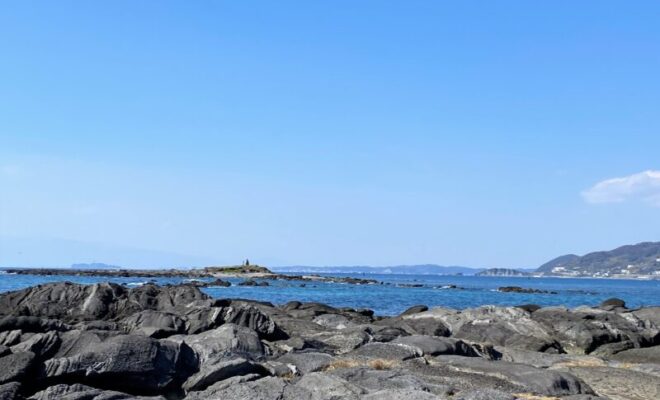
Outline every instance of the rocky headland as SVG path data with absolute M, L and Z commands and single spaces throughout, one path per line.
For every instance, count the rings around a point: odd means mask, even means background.
M 526 306 L 516 307 L 485 306 L 462 310 L 415 306 L 397 316 L 381 317 L 366 309 L 337 308 L 317 303 L 290 302 L 281 305 L 238 299 L 212 299 L 193 284 L 162 286 L 147 284 L 133 289 L 110 283 L 84 285 L 61 282 L 0 294 L 0 399 L 93 399 L 97 400 L 146 399 L 248 399 L 281 400 L 364 399 L 449 400 L 660 399 L 660 307 L 627 309 L 624 302 L 613 298 L 597 306 L 575 308 Z

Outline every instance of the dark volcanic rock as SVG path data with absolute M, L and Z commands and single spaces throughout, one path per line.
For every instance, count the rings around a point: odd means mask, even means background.
M 647 328 L 641 321 L 635 318 L 633 314 L 629 314 L 625 317 L 620 314 L 585 307 L 572 310 L 560 307 L 546 307 L 531 314 L 531 318 L 543 325 L 552 335 L 556 337 L 567 351 L 578 353 L 590 353 L 603 345 L 618 344 L 614 352 L 634 347 L 644 347 L 657 343 L 659 331 L 656 327 Z
M 185 320 L 174 314 L 165 312 L 149 310 L 144 310 L 131 315 L 120 321 L 120 325 L 124 326 L 124 330 L 130 333 L 139 334 L 155 338 L 164 338 L 176 334 L 185 333 Z
M 457 339 L 441 337 L 433 337 L 418 335 L 411 336 L 397 338 L 390 343 L 401 344 L 419 348 L 424 355 L 436 356 L 441 355 L 457 355 L 471 357 L 476 357 L 480 355 L 477 349 L 461 340 Z
M 68 384 L 59 384 L 50 387 L 31 396 L 29 400 L 165 400 L 162 396 L 155 397 L 150 397 L 136 396 L 114 391 L 107 391 L 80 384 L 66 385 Z
M 115 400 L 154 396 L 176 400 L 215 399 L 331 400 L 348 399 L 512 399 L 523 393 L 587 400 L 592 387 L 602 395 L 639 400 L 656 397 L 660 341 L 660 307 L 628 310 L 616 299 L 595 308 L 583 307 L 572 309 L 533 306 L 505 307 L 485 306 L 462 310 L 414 306 L 395 318 L 374 316 L 372 311 L 314 303 L 291 302 L 278 308 L 271 303 L 239 299 L 212 299 L 199 290 L 200 283 L 159 287 L 151 283 L 134 289 L 108 283 L 85 286 L 59 282 L 0 295 L 0 398 L 17 398 L 81 400 Z
M 491 376 L 504 377 L 509 381 L 530 391 L 546 395 L 557 396 L 562 396 L 576 394 L 589 394 L 593 393 L 590 387 L 573 375 L 569 373 L 551 370 L 538 369 L 527 365 L 511 363 L 502 361 L 493 362 L 477 358 L 450 356 L 440 356 L 435 358 L 436 361 L 462 371 L 468 371 L 473 373 Z
M 21 384 L 18 382 L 11 382 L 0 385 L 0 400 L 14 400 L 19 398 L 19 392 L 21 388 Z
M 60 345 L 61 341 L 59 334 L 55 331 L 44 333 L 39 333 L 35 334 L 24 341 L 11 347 L 11 351 L 15 353 L 22 352 L 31 352 L 39 359 L 44 359 L 49 357 L 55 353 Z
M 266 378 L 244 382 L 240 382 L 229 385 L 225 385 L 220 382 L 220 385 L 213 385 L 205 390 L 197 392 L 193 392 L 186 396 L 186 400 L 281 400 L 285 399 L 284 394 L 286 383 L 283 379 L 274 377 L 268 377 Z
M 618 309 L 626 309 L 625 303 L 626 302 L 622 300 L 617 298 L 611 298 L 602 302 L 599 306 L 599 308 L 609 311 L 615 310 Z
M 257 281 L 250 279 L 243 281 L 238 284 L 240 286 L 269 286 L 269 283 L 265 281 Z
M 26 377 L 35 363 L 36 356 L 32 352 L 18 352 L 3 356 L 0 359 L 0 384 L 2 384 L 13 381 L 19 381 Z
M 41 375 L 46 381 L 55 383 L 75 381 L 88 384 L 95 387 L 111 389 L 138 394 L 156 394 L 170 389 L 174 389 L 196 370 L 197 362 L 193 351 L 186 344 L 179 344 L 169 341 L 160 341 L 140 335 L 118 335 L 107 339 L 97 344 L 83 346 L 69 356 L 51 359 L 45 362 Z
M 399 316 L 403 316 L 415 314 L 429 310 L 428 306 L 424 305 L 417 305 L 409 308 L 400 314 Z
M 557 294 L 557 292 L 553 291 L 549 291 L 529 288 L 525 288 L 514 286 L 509 286 L 505 287 L 499 287 L 498 290 L 499 292 L 512 293 L 525 293 L 532 294 L 530 293 L 539 294 Z
M 109 283 L 102 283 L 91 285 L 81 285 L 64 282 L 36 286 L 22 290 L 7 293 L 0 297 L 0 315 L 19 316 L 27 316 L 58 319 L 69 323 L 82 321 L 105 320 L 129 316 L 143 310 L 171 311 L 176 305 L 185 305 L 197 300 L 205 300 L 209 297 L 191 285 L 183 285 L 159 287 L 151 284 L 132 289 L 128 289 L 120 285 Z

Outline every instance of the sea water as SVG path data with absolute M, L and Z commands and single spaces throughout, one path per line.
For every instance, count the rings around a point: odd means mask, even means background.
M 630 308 L 653 305 L 660 306 L 660 280 L 643 280 L 501 277 L 379 274 L 327 274 L 331 276 L 349 276 L 379 280 L 382 284 L 359 285 L 306 281 L 268 280 L 270 286 L 236 286 L 244 279 L 238 278 L 227 279 L 233 284 L 229 287 L 206 287 L 201 290 L 216 298 L 245 298 L 281 304 L 295 300 L 305 302 L 321 302 L 337 307 L 368 308 L 373 310 L 379 315 L 395 315 L 413 305 L 422 304 L 460 309 L 489 304 L 507 306 L 524 304 L 553 305 L 572 307 L 583 305 L 596 305 L 608 298 L 615 297 L 623 299 Z M 184 282 L 186 278 L 160 278 L 60 276 L 19 275 L 4 273 L 0 275 L 0 293 L 49 282 L 66 281 L 87 284 L 107 281 L 134 287 L 153 281 L 159 284 L 174 284 Z M 503 286 L 517 286 L 557 293 L 503 293 L 496 290 Z M 422 285 L 422 287 L 408 287 L 411 285 Z

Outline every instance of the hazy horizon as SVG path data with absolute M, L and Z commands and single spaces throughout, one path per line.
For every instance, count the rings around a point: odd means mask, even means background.
M 0 69 L 0 266 L 97 262 L 139 266 L 235 264 L 246 258 L 263 265 L 400 265 L 429 264 L 532 269 L 557 256 L 612 249 L 622 245 L 657 240 L 660 223 L 660 76 L 660 2 L 644 1 L 626 5 L 612 1 L 532 3 L 515 1 L 454 3 L 424 2 L 200 2 L 192 3 L 119 1 L 105 4 L 92 2 L 6 3 L 0 21 L 0 53 L 5 61 Z

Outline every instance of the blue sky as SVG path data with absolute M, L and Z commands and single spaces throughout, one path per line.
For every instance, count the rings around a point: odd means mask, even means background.
M 0 233 L 0 265 L 53 265 L 92 260 L 135 265 L 171 265 L 237 262 L 244 258 L 271 265 L 382 265 L 428 263 L 502 267 L 532 267 L 567 252 L 583 253 L 643 241 L 660 240 L 660 27 L 659 2 L 571 1 L 535 2 L 337 1 L 219 2 L 16 2 L 5 3 L 0 14 Z

